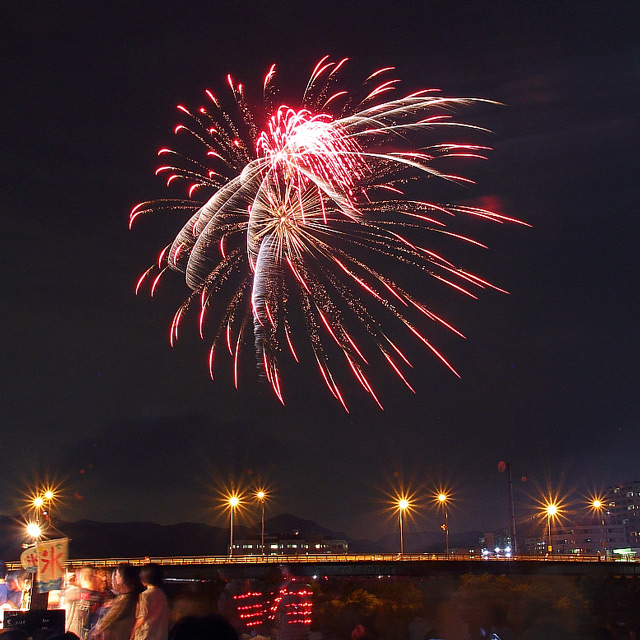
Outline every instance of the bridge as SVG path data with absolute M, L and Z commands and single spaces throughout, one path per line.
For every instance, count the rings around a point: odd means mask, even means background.
M 86 559 L 69 559 L 66 566 L 71 570 L 86 564 L 104 568 L 112 568 L 121 562 L 139 566 L 152 562 L 163 566 L 168 577 L 209 579 L 217 578 L 222 571 L 226 578 L 248 579 L 263 577 L 286 565 L 294 575 L 311 578 L 319 576 L 396 576 L 419 577 L 468 574 L 517 575 L 613 576 L 628 577 L 640 576 L 640 562 L 634 560 L 606 559 L 596 555 L 562 555 L 544 556 L 486 557 L 478 554 L 358 554 L 323 554 L 319 555 L 235 556 L 198 556 Z M 22 568 L 18 562 L 7 563 L 8 570 Z

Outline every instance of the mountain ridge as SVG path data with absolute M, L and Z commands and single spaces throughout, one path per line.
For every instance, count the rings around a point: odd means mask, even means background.
M 70 538 L 69 555 L 72 559 L 96 558 L 165 557 L 209 555 L 227 555 L 230 529 L 194 522 L 185 522 L 170 524 L 160 524 L 152 522 L 104 522 L 82 519 L 75 522 L 56 520 L 53 538 L 62 535 Z M 269 535 L 287 536 L 298 532 L 302 538 L 328 538 L 346 540 L 349 545 L 349 551 L 355 553 L 396 553 L 399 547 L 398 533 L 390 534 L 378 540 L 354 539 L 342 532 L 335 532 L 313 521 L 300 518 L 292 514 L 285 513 L 265 520 L 265 532 Z M 27 542 L 23 518 L 0 514 L 0 560 L 15 561 L 19 559 L 23 542 Z M 423 531 L 419 532 L 405 532 L 404 547 L 406 553 L 428 553 L 442 551 L 444 544 L 442 531 Z M 476 546 L 480 533 L 473 531 L 450 536 L 451 547 L 463 547 Z M 234 526 L 234 539 L 239 540 L 260 535 L 261 523 L 248 526 L 240 525 Z

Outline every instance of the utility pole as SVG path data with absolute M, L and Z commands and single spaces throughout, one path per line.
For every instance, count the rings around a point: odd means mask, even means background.
M 508 476 L 507 475 L 508 483 L 509 516 L 510 531 L 512 550 L 513 555 L 517 555 L 516 526 L 514 504 L 512 474 L 510 460 L 507 464 Z
M 510 460 L 509 462 L 500 461 L 498 465 L 498 471 L 501 473 L 507 470 L 508 500 L 509 528 L 511 540 L 512 554 L 517 555 L 516 525 L 513 492 L 512 469 Z

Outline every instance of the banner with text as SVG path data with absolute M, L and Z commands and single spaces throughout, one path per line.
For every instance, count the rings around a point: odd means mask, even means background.
M 33 547 L 29 547 L 23 551 L 20 557 L 20 561 L 23 569 L 31 573 L 35 573 L 37 570 L 37 551 L 36 546 L 31 546 Z
M 37 579 L 38 591 L 42 593 L 62 588 L 64 573 L 64 567 L 68 557 L 68 538 L 63 538 L 59 539 L 39 542 L 36 546 L 37 556 Z

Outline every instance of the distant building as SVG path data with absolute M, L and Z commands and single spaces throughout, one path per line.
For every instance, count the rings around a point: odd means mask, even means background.
M 543 555 L 547 553 L 548 541 L 539 537 L 526 537 L 524 540 L 524 550 L 522 551 L 520 547 L 518 552 L 524 552 L 525 555 Z
M 479 539 L 478 543 L 480 548 L 480 552 L 484 555 L 492 555 L 510 557 L 513 553 L 511 537 L 509 533 L 503 530 L 499 532 L 487 532 Z
M 605 501 L 606 509 L 605 522 L 625 526 L 626 543 L 624 546 L 635 548 L 640 547 L 640 481 L 633 481 L 607 488 Z
M 553 527 L 551 536 L 554 554 L 567 554 L 594 555 L 602 552 L 603 536 L 605 543 L 605 547 L 609 555 L 616 549 L 626 546 L 626 534 L 624 525 L 612 524 L 607 524 L 605 519 L 604 532 L 601 522 L 579 523 Z
M 264 536 L 264 555 L 272 556 L 289 555 L 311 555 L 344 554 L 348 552 L 348 541 L 328 537 L 312 536 L 302 537 L 298 531 L 293 533 Z M 239 555 L 258 556 L 263 555 L 260 536 L 256 535 L 247 539 L 234 541 L 233 548 L 233 555 Z
M 614 550 L 627 547 L 625 526 L 611 523 L 605 520 L 604 531 L 601 520 L 596 520 L 585 522 L 554 523 L 551 532 L 551 541 L 554 554 L 596 555 L 602 552 L 602 542 L 604 538 L 607 555 L 612 555 Z M 524 553 L 528 555 L 546 555 L 548 551 L 549 540 L 546 526 L 537 536 L 527 536 L 524 541 Z

